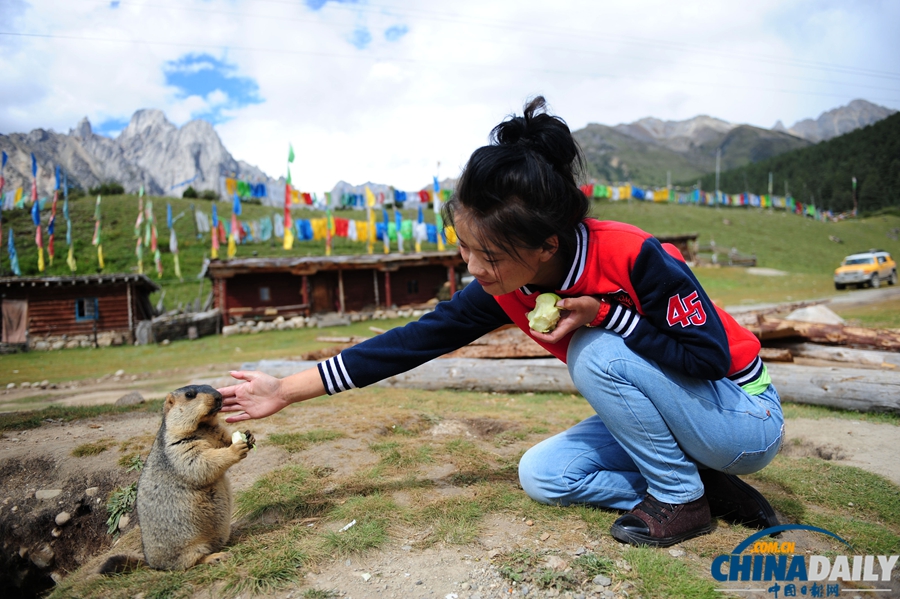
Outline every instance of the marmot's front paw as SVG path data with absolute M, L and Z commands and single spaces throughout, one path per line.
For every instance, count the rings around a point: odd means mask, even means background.
M 232 444 L 230 445 L 230 449 L 238 454 L 238 459 L 244 459 L 248 454 L 250 447 L 247 440 L 244 439 L 242 433 L 238 432 L 235 432 L 232 439 Z
M 250 449 L 254 449 L 256 444 L 254 435 L 252 434 L 250 430 L 246 430 L 243 434 Z

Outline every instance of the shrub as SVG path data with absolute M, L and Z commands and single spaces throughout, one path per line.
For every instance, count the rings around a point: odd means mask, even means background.
M 119 183 L 115 181 L 106 181 L 95 187 L 90 188 L 89 191 L 90 195 L 120 195 L 124 194 L 124 187 Z
M 183 198 L 199 198 L 198 193 L 192 186 L 188 186 L 183 193 Z
M 200 199 L 215 201 L 219 199 L 219 194 L 213 190 L 205 190 L 200 193 Z

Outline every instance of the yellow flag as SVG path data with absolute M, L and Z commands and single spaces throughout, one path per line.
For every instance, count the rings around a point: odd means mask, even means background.
M 213 244 L 211 248 L 211 259 L 218 259 L 219 256 L 218 251 L 218 246 L 217 244 Z M 215 232 L 212 234 L 216 234 Z
M 103 246 L 98 244 L 97 248 L 98 256 L 98 261 L 99 267 L 101 270 L 105 268 L 104 263 L 103 256 L 102 247 Z
M 455 232 L 455 228 L 452 226 L 448 226 L 444 229 L 446 236 L 448 245 L 455 245 L 457 242 L 457 238 Z
M 294 236 L 292 231 L 292 227 L 285 227 L 283 242 L 283 249 L 287 250 L 291 250 L 293 245 L 294 240 Z
M 371 191 L 368 186 L 365 187 L 366 205 L 369 207 L 374 207 L 376 204 L 376 199 L 372 191 Z
M 236 254 L 236 244 L 233 233 L 228 236 L 227 257 L 232 259 Z
M 44 256 L 42 247 L 38 247 L 38 268 L 40 272 L 44 272 L 45 268 Z
M 68 252 L 67 263 L 72 273 L 76 272 L 77 266 L 74 256 L 74 245 L 70 245 Z

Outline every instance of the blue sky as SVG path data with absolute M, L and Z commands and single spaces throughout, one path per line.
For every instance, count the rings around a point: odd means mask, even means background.
M 0 0 L 0 134 L 43 128 L 66 132 L 87 115 L 97 132 L 115 137 L 138 109 L 160 108 L 177 127 L 197 117 L 211 121 L 233 157 L 254 164 L 276 177 L 284 174 L 286 148 L 292 142 L 298 157 L 291 171 L 295 183 L 311 191 L 330 189 L 339 179 L 355 183 L 375 181 L 415 190 L 437 176 L 455 176 L 473 150 L 484 143 L 493 125 L 541 93 L 574 130 L 593 122 L 613 125 L 650 116 L 675 121 L 703 115 L 770 128 L 779 120 L 788 126 L 859 98 L 900 110 L 900 38 L 895 31 L 900 15 L 900 1 L 866 0 L 850 4 L 829 0 L 759 0 L 753 3 L 641 0 L 626 3 L 598 0 L 488 2 L 480 0 L 428 3 L 412 0 L 302 0 L 182 0 L 162 3 L 133 0 Z

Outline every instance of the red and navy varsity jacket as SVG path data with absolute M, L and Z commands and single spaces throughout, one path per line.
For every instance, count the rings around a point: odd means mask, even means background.
M 594 295 L 605 297 L 613 306 L 600 326 L 622 336 L 628 348 L 659 363 L 700 379 L 717 380 L 727 376 L 741 386 L 753 382 L 764 373 L 759 356 L 760 343 L 754 335 L 736 323 L 732 317 L 712 303 L 675 247 L 661 244 L 648 233 L 625 223 L 587 219 L 577 226 L 577 249 L 561 288 L 554 292 L 563 297 Z M 495 298 L 474 282 L 416 322 L 394 329 L 348 349 L 317 365 L 328 395 L 365 386 L 406 371 L 432 359 L 466 345 L 500 326 L 513 323 L 530 335 L 526 314 L 534 308 L 538 290 L 525 287 Z M 571 334 L 554 344 L 538 342 L 560 360 L 565 361 Z

